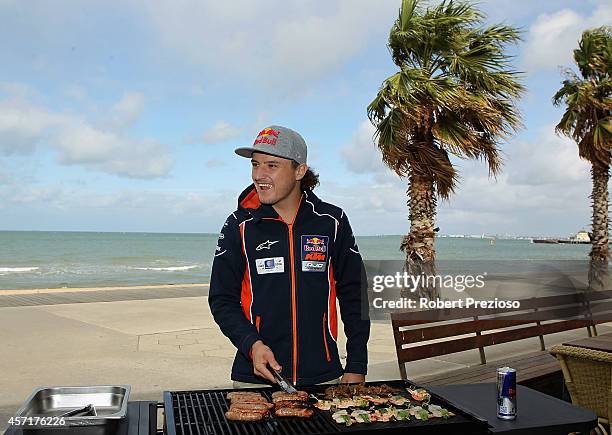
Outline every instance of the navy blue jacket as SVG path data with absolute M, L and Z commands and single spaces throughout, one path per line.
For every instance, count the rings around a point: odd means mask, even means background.
M 256 341 L 261 340 L 273 350 L 276 359 L 283 368 L 283 374 L 297 385 L 308 385 L 328 381 L 341 376 L 345 372 L 367 374 L 367 342 L 369 337 L 370 325 L 366 310 L 362 319 L 362 282 L 365 276 L 363 265 L 348 219 L 340 208 L 322 201 L 310 191 L 303 192 L 299 208 L 293 223 L 286 223 L 270 205 L 261 205 L 255 189 L 252 185 L 240 195 L 238 209 L 228 217 L 221 231 L 213 263 L 209 294 L 209 303 L 214 318 L 224 333 L 238 349 L 233 363 L 231 379 L 236 381 L 262 383 L 267 382 L 254 374 L 250 351 Z M 347 362 L 344 370 L 340 362 L 336 343 L 337 335 L 337 319 L 336 300 L 338 300 L 347 341 Z

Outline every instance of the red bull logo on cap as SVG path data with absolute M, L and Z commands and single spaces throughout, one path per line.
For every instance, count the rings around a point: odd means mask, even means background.
M 253 145 L 264 144 L 275 145 L 278 137 L 279 137 L 280 131 L 278 130 L 274 130 L 271 128 L 266 128 L 260 132 L 257 137 Z

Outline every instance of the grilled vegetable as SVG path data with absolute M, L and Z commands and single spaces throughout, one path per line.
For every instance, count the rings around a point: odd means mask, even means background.
M 394 413 L 389 410 L 391 409 L 387 408 L 383 408 L 374 411 L 371 416 L 373 421 L 374 420 L 383 422 L 387 422 L 394 418 Z
M 369 402 L 368 400 L 364 398 L 359 396 L 355 396 L 353 399 L 354 406 L 353 404 L 353 406 L 361 408 L 365 408 L 369 406 Z
M 411 395 L 414 400 L 419 401 L 426 401 L 430 400 L 431 396 L 426 390 L 421 388 L 419 389 L 413 389 L 407 388 L 408 393 Z
M 338 408 L 343 409 L 347 409 L 347 408 L 355 406 L 355 402 L 351 399 L 347 398 L 343 398 L 336 402 L 335 403 L 335 404 Z
M 429 418 L 429 413 L 428 411 L 424 409 L 419 409 L 415 414 L 415 418 L 419 419 L 420 420 L 427 421 Z
M 335 419 L 336 422 L 341 424 L 345 424 L 347 426 L 351 426 L 353 422 L 352 418 L 348 415 L 341 415 L 336 418 Z
M 447 418 L 455 414 L 438 405 L 430 404 L 431 395 L 427 390 L 420 388 L 408 388 L 404 391 L 399 390 L 388 387 L 375 390 L 363 385 L 343 385 L 325 389 L 327 400 L 320 399 L 315 405 L 318 409 L 329 410 L 335 422 L 349 426 L 355 423 L 367 423 L 397 421 L 408 421 L 414 419 L 426 421 L 432 418 Z
M 409 402 L 409 399 L 403 396 L 397 395 L 392 397 L 389 400 L 390 403 L 397 406 L 402 406 L 408 402 Z
M 370 423 L 372 422 L 369 414 L 367 413 L 363 414 L 360 414 L 355 417 L 355 420 L 359 423 Z
M 314 406 L 321 410 L 325 411 L 329 411 L 332 407 L 332 401 L 328 400 L 320 400 L 314 404 Z
M 410 414 L 408 410 L 402 409 L 400 409 L 395 411 L 395 418 L 400 421 L 409 420 L 410 418 Z
M 361 398 L 367 400 L 373 404 L 376 405 L 381 405 L 386 403 L 390 400 L 389 399 L 388 397 L 384 397 L 367 395 L 362 395 Z
M 362 383 L 360 384 L 344 384 L 332 386 L 326 389 L 324 394 L 326 399 L 332 399 L 336 397 L 350 397 L 356 395 L 376 395 L 380 396 L 384 395 L 397 394 L 401 392 L 401 390 L 397 388 L 391 387 L 385 384 L 379 385 L 367 386 Z

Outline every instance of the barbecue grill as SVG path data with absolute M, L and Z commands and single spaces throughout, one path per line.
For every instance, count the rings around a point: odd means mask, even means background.
M 273 416 L 257 422 L 247 422 L 227 421 L 224 415 L 230 404 L 226 393 L 237 390 L 225 389 L 223 390 L 209 390 L 164 392 L 164 411 L 165 415 L 164 430 L 165 435 L 203 435 L 216 434 L 273 435 L 335 434 L 359 432 L 363 433 L 375 431 L 384 435 L 404 433 L 408 430 L 411 434 L 432 434 L 447 433 L 480 434 L 487 433 L 487 422 L 455 406 L 439 396 L 432 394 L 432 402 L 445 407 L 457 415 L 445 420 L 440 418 L 424 421 L 416 420 L 389 422 L 378 422 L 367 424 L 355 424 L 348 427 L 333 420 L 330 412 L 315 409 L 315 414 L 309 418 L 278 418 Z M 379 385 L 384 384 L 394 387 L 404 388 L 410 385 L 402 381 L 392 381 L 390 382 L 373 382 L 366 385 Z M 254 388 L 247 391 L 259 392 L 271 402 L 272 388 Z M 311 393 L 323 392 L 328 385 L 300 388 Z
M 163 395 L 163 403 L 144 401 L 129 402 L 127 409 L 127 418 L 122 420 L 115 435 L 210 435 L 215 434 L 268 435 L 337 434 L 357 432 L 361 434 L 375 432 L 384 435 L 404 433 L 417 434 L 459 433 L 464 434 L 481 434 L 488 433 L 486 421 L 464 410 L 458 405 L 452 403 L 432 392 L 432 403 L 439 404 L 456 415 L 445 420 L 440 418 L 423 421 L 412 419 L 408 421 L 382 422 L 354 424 L 348 427 L 333 420 L 330 412 L 314 409 L 314 415 L 309 418 L 278 418 L 272 415 L 261 421 L 251 422 L 227 421 L 224 414 L 229 408 L 230 403 L 226 398 L 227 393 L 239 390 L 231 389 L 222 390 L 165 391 Z M 82 435 L 81 428 L 51 428 L 33 431 L 12 427 L 4 435 Z M 416 385 L 402 381 L 369 382 L 368 386 L 385 384 L 392 387 L 403 388 Z M 259 392 L 271 402 L 271 393 L 277 389 L 267 387 L 241 390 Z M 300 388 L 310 393 L 322 393 L 329 385 Z M 157 411 L 162 408 L 164 414 L 163 423 L 157 420 Z M 163 429 L 156 428 L 163 425 Z

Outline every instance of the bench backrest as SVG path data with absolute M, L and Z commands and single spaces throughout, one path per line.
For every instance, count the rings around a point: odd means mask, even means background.
M 438 309 L 406 313 L 392 313 L 391 317 L 398 362 L 402 377 L 406 379 L 405 363 L 417 360 L 474 349 L 478 349 L 481 363 L 486 364 L 485 347 L 539 336 L 541 350 L 545 350 L 544 335 L 586 327 L 590 337 L 595 324 L 611 319 L 609 315 L 601 316 L 593 315 L 594 308 L 600 314 L 609 310 L 612 304 L 610 292 L 602 292 L 599 296 L 585 300 L 584 293 L 557 296 L 533 298 L 520 301 L 520 309 Z

